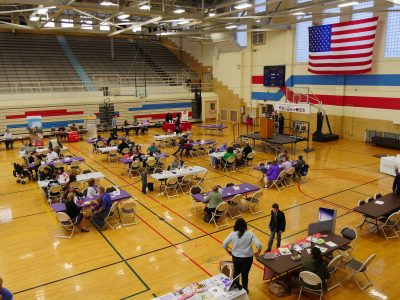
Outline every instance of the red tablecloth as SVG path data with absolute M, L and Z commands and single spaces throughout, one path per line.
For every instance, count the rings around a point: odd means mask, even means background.
M 175 123 L 168 123 L 164 122 L 162 125 L 162 129 L 166 132 L 174 132 L 175 130 Z M 181 122 L 181 131 L 183 132 L 187 131 L 191 131 L 192 127 L 192 126 L 191 122 Z
M 79 142 L 80 138 L 80 135 L 78 131 L 70 131 L 72 132 L 67 132 L 67 141 L 70 142 Z

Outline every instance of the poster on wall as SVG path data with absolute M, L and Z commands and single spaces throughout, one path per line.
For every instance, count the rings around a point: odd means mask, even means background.
M 41 116 L 28 116 L 27 118 L 28 130 L 31 142 L 34 146 L 44 146 L 43 135 L 42 120 Z
M 279 102 L 275 104 L 275 110 L 276 110 L 280 112 L 290 112 L 297 113 L 310 114 L 311 111 L 310 104 L 304 103 L 297 103 L 283 102 L 281 103 Z
M 180 112 L 181 117 L 181 121 L 184 122 L 188 122 L 189 120 L 189 112 L 185 110 Z
M 85 119 L 86 124 L 86 128 L 87 132 L 86 135 L 88 139 L 89 139 L 97 138 L 97 131 L 96 120 L 96 116 L 87 116 Z

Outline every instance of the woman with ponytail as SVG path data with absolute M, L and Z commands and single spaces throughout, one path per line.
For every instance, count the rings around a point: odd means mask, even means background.
M 227 251 L 229 255 L 232 255 L 232 259 L 234 267 L 234 273 L 233 277 L 235 278 L 241 274 L 243 288 L 248 292 L 248 275 L 250 271 L 252 264 L 253 260 L 253 256 L 259 256 L 261 251 L 262 246 L 259 240 L 253 232 L 247 231 L 247 224 L 245 220 L 241 218 L 236 220 L 234 227 L 234 231 L 230 233 L 223 243 L 223 248 Z M 257 248 L 257 252 L 253 252 L 253 248 L 252 246 L 253 242 Z M 231 242 L 232 244 L 232 250 L 229 250 L 228 247 Z M 236 285 L 240 288 L 239 280 L 237 279 Z

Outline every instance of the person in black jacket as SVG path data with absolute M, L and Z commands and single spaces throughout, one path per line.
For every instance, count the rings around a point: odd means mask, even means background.
M 282 113 L 280 113 L 278 117 L 279 129 L 279 134 L 283 134 L 284 132 L 284 117 Z
M 77 206 L 74 200 L 75 198 L 75 192 L 70 192 L 67 197 L 66 208 L 66 212 L 74 224 L 77 224 L 80 228 L 81 232 L 86 232 L 90 231 L 86 228 L 86 216 L 82 209 Z
M 271 232 L 270 238 L 268 243 L 268 247 L 266 251 L 266 252 L 270 252 L 272 247 L 273 242 L 275 237 L 275 233 L 277 236 L 277 248 L 281 247 L 280 246 L 282 233 L 285 231 L 286 223 L 285 217 L 284 213 L 280 210 L 279 209 L 279 205 L 275 202 L 272 206 L 271 215 L 271 219 L 269 224 L 269 228 Z
M 393 192 L 394 193 L 400 196 L 400 174 L 397 167 L 395 169 L 395 177 L 394 179 L 392 188 Z
M 251 146 L 247 143 L 246 143 L 245 147 L 243 149 L 243 156 L 246 157 L 247 157 L 247 156 L 250 152 L 251 154 L 253 150 Z

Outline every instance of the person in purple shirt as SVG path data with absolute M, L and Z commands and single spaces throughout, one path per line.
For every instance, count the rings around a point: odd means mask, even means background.
M 1 276 L 0 278 L 0 300 L 13 300 L 13 294 L 7 289 L 3 287 L 3 280 Z
M 227 150 L 228 148 L 228 143 L 225 141 L 218 149 L 219 152 L 223 152 Z
M 276 163 L 268 162 L 268 167 L 266 171 L 265 182 L 265 186 L 263 187 L 268 188 L 272 183 L 272 182 L 278 178 L 281 171 L 279 167 Z
M 111 196 L 109 194 L 105 193 L 105 191 L 104 187 L 100 186 L 98 188 L 101 205 L 98 206 L 94 209 L 93 214 L 91 218 L 92 223 L 100 230 L 104 230 L 108 227 L 105 223 L 105 219 L 108 215 L 111 208 L 112 204 Z

